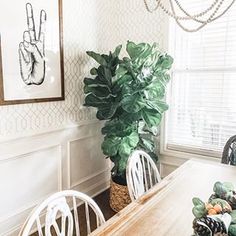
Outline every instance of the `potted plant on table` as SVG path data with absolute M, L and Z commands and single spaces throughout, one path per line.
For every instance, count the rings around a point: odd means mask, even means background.
M 102 132 L 104 139 L 102 146 L 103 153 L 110 158 L 114 165 L 111 171 L 111 182 L 110 205 L 117 212 L 130 202 L 127 189 L 125 176 L 127 160 L 131 153 L 137 149 L 142 149 L 148 153 L 157 160 L 157 156 L 155 153 L 155 144 L 153 138 L 157 133 L 157 127 L 160 123 L 163 112 L 167 110 L 168 106 L 164 100 L 166 86 L 170 79 L 169 71 L 174 60 L 169 55 L 161 53 L 156 44 L 151 45 L 146 43 L 136 44 L 133 42 L 128 41 L 126 47 L 128 56 L 120 59 L 119 56 L 122 46 L 117 47 L 114 52 L 110 52 L 108 55 L 95 53 L 90 51 L 86 53 L 99 63 L 99 67 L 91 69 L 90 73 L 94 78 L 84 78 L 85 106 L 88 106 L 97 108 L 96 117 L 100 120 L 106 120 L 104 127 L 102 128 Z

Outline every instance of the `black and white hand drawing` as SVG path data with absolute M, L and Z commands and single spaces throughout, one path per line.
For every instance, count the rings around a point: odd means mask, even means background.
M 44 102 L 64 100 L 64 73 L 62 21 L 63 21 L 62 0 L 7 0 L 0 6 L 0 35 L 1 43 L 0 76 L 0 105 L 7 105 L 29 103 Z M 11 11 L 9 15 L 9 8 Z
M 43 10 L 40 11 L 40 18 L 38 34 L 37 31 L 36 33 L 34 14 L 32 5 L 29 3 L 27 3 L 26 6 L 27 24 L 28 28 L 23 34 L 23 41 L 19 45 L 19 50 L 18 48 L 19 56 L 20 72 L 23 82 L 27 85 L 38 85 L 42 84 L 45 78 L 45 67 L 46 69 L 45 60 L 45 27 L 47 16 L 46 12 Z

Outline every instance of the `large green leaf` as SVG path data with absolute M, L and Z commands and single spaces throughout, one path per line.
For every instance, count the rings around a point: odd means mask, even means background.
M 152 47 L 152 51 L 145 59 L 144 61 L 143 59 L 143 62 L 144 66 L 150 68 L 152 71 L 155 70 L 156 64 L 159 58 L 160 54 L 160 52 L 159 51 L 154 48 L 156 47 Z
M 114 119 L 116 120 L 111 120 L 106 122 L 104 127 L 102 129 L 102 134 L 104 135 L 109 134 L 107 135 L 112 135 L 116 136 L 121 137 L 129 136 L 137 127 L 134 123 L 127 123 L 122 120 Z
M 139 141 L 139 136 L 137 132 L 133 132 L 128 136 L 123 138 L 122 143 L 127 143 L 130 147 L 134 148 L 132 147 L 136 147 Z
M 158 126 L 154 126 L 150 127 L 147 126 L 145 122 L 144 124 L 141 131 L 140 132 L 140 133 L 144 132 L 142 133 L 151 133 L 152 135 L 157 136 L 159 132 L 159 130 Z
M 106 136 L 104 139 L 102 146 L 103 153 L 106 155 L 113 156 L 117 154 L 117 151 L 121 157 L 128 157 L 131 153 L 134 147 L 137 146 L 139 139 L 139 137 L 137 133 L 134 132 L 129 135 L 129 136 L 122 138 L 121 138 L 114 136 Z
M 122 91 L 123 87 L 127 87 L 124 85 L 127 85 L 131 80 L 132 82 L 132 77 L 129 75 L 125 75 L 121 77 L 115 81 L 114 81 L 113 85 L 113 89 L 112 89 L 114 93 L 120 93 Z
M 116 73 L 116 75 L 118 79 L 123 76 L 127 73 L 127 68 L 121 65 L 117 68 Z
M 126 50 L 129 55 L 131 59 L 135 59 L 136 58 L 145 50 L 146 46 L 146 44 L 145 43 L 135 44 L 134 42 L 128 41 L 127 43 Z
M 155 147 L 154 143 L 155 142 L 147 138 L 142 137 L 141 140 L 141 146 L 146 150 L 153 152 Z
M 111 136 L 113 137 L 108 137 L 107 135 L 104 139 L 103 143 L 102 144 L 102 149 L 104 154 L 110 156 L 115 156 L 117 154 L 119 147 L 119 146 L 121 139 L 117 137 Z
M 132 60 L 132 68 L 138 70 L 142 69 L 142 67 L 146 67 L 153 71 L 157 68 L 154 68 L 157 66 L 157 62 L 160 56 L 160 52 L 158 49 L 157 44 L 154 43 L 153 45 L 147 44 L 148 43 L 135 44 L 131 42 L 128 42 L 127 47 L 127 51 L 130 56 Z
M 140 120 L 142 118 L 142 114 L 141 110 L 138 112 L 133 113 L 129 113 L 125 111 L 123 111 L 123 112 L 120 116 L 120 118 L 123 122 L 130 123 L 136 122 Z
M 169 70 L 171 67 L 173 63 L 173 58 L 170 56 L 166 54 L 167 55 L 164 55 L 160 56 L 157 62 L 157 67 L 158 67 L 162 70 Z
M 85 84 L 84 88 L 84 92 L 85 94 L 89 93 L 93 93 L 93 95 L 99 98 L 103 98 L 114 97 L 114 96 L 111 92 L 109 88 L 104 86 L 105 87 L 98 86 L 94 87 L 96 86 L 91 86 L 87 85 L 87 87 Z
M 165 86 L 163 84 L 160 80 L 156 79 L 156 80 L 152 82 L 148 87 L 147 85 L 145 96 L 146 94 L 147 99 L 153 100 L 156 99 L 163 99 L 163 98 L 165 94 Z
M 138 133 L 134 132 L 132 133 L 128 136 L 123 138 L 120 144 L 119 151 L 119 155 L 124 158 L 125 157 L 127 157 L 127 159 L 133 150 L 137 145 L 139 141 L 139 138 Z
M 130 113 L 134 113 L 138 112 L 145 106 L 145 102 L 143 98 L 137 93 L 133 95 L 128 95 L 123 98 L 121 102 L 122 106 L 122 107 L 126 112 Z
M 98 77 L 108 85 L 111 87 L 112 85 L 112 77 L 111 70 L 105 67 L 99 66 L 97 70 Z
M 97 69 L 96 68 L 93 68 L 90 70 L 90 74 L 93 75 L 97 75 Z
M 144 64 L 146 67 L 146 62 L 152 63 L 153 61 L 153 59 L 151 57 L 152 51 L 152 47 L 148 44 L 140 45 L 139 43 L 140 47 L 142 45 L 143 50 L 142 51 L 139 55 L 137 60 L 137 64 Z
M 146 109 L 146 108 L 142 110 L 142 117 L 145 122 L 150 129 L 151 127 L 159 125 L 161 121 L 162 115 L 154 109 Z
M 118 103 L 108 103 L 105 105 L 99 106 L 98 109 L 96 116 L 99 120 L 106 120 L 112 118 L 116 111 L 118 107 Z
M 132 147 L 131 146 L 130 147 L 128 143 L 124 142 L 123 141 L 119 147 L 119 155 L 122 157 L 129 157 L 129 155 L 130 155 L 132 151 Z
M 121 95 L 123 96 L 121 97 L 125 97 L 133 94 L 136 92 L 132 86 L 132 84 L 130 83 L 126 83 L 126 86 L 123 86 Z M 131 81 L 130 79 L 129 82 Z
M 106 106 L 107 104 L 107 103 L 111 102 L 107 99 L 102 99 L 97 97 L 92 94 L 90 94 L 86 96 L 85 99 L 85 104 L 83 105 L 87 106 L 98 107 Z
M 107 64 L 106 60 L 105 60 L 104 56 L 101 55 L 92 51 L 87 51 L 86 53 L 95 60 L 101 65 L 106 66 Z
M 95 79 L 88 78 L 84 78 L 84 84 L 86 85 L 93 86 L 97 87 L 98 85 L 101 86 L 106 86 L 110 87 L 110 86 L 107 80 L 104 80 L 103 78 L 96 76 L 98 77 L 93 78 Z
M 148 100 L 147 103 L 147 105 L 151 108 L 156 110 L 161 114 L 167 110 L 168 110 L 168 105 L 163 101 L 155 100 L 151 100 L 153 101 Z
M 122 45 L 120 45 L 116 47 L 114 52 L 113 53 L 113 57 L 118 57 L 122 48 Z
M 166 85 L 170 80 L 170 75 L 166 73 L 164 75 L 163 73 L 161 77 L 160 78 L 160 79 L 163 83 L 164 84 Z
M 90 78 L 86 78 L 88 77 L 84 78 L 84 83 L 85 85 L 89 85 L 94 84 L 94 79 Z
M 170 56 L 166 54 L 164 59 L 162 63 L 162 68 L 165 69 L 169 70 L 171 67 L 173 63 L 173 58 Z

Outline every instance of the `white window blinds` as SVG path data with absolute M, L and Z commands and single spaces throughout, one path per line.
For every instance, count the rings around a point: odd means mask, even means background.
M 196 33 L 187 33 L 180 29 L 174 21 L 170 25 L 170 52 L 174 59 L 174 66 L 171 87 L 168 96 L 169 110 L 167 114 L 166 135 L 167 148 L 171 149 L 211 155 L 215 155 L 221 153 L 227 139 L 231 136 L 236 134 L 236 3 L 228 13 L 213 23 Z M 194 6 L 198 6 L 204 1 L 200 0 L 195 0 L 192 6 L 193 12 L 198 12 L 199 8 Z M 184 0 L 183 3 L 186 2 L 190 5 L 191 0 Z

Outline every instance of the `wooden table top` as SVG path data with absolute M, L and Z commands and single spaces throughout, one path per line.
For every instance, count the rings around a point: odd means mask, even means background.
M 195 160 L 188 161 L 171 174 L 165 178 L 144 196 L 138 200 L 133 202 L 128 206 L 109 220 L 102 226 L 93 232 L 90 236 L 110 236 L 165 236 L 191 236 L 193 232 L 192 227 L 193 216 L 192 211 L 193 206 L 192 201 L 192 197 L 199 197 L 206 202 L 213 191 L 213 186 L 216 181 L 227 182 L 232 182 L 236 186 L 236 167 L 204 161 L 203 163 Z

